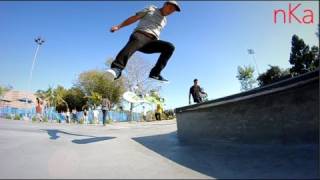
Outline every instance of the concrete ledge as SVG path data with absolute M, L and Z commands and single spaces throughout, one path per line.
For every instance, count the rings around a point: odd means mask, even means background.
M 245 92 L 194 105 L 182 107 L 175 110 L 177 115 L 178 137 L 182 140 L 197 142 L 215 142 L 219 141 L 226 142 L 251 143 L 293 143 L 297 144 L 312 143 L 319 143 L 319 68 L 318 70 L 293 78 L 278 82 L 270 85 Z

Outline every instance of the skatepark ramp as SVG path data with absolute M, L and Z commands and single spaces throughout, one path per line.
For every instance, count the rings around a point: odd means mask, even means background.
M 179 139 L 185 141 L 202 143 L 227 142 L 251 144 L 269 143 L 292 144 L 319 144 L 319 68 L 318 70 L 309 73 L 245 92 L 213 100 L 198 104 L 182 107 L 176 109 L 178 134 Z

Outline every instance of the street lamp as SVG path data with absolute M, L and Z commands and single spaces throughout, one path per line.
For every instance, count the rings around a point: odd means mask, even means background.
M 253 49 L 248 49 L 248 54 L 252 55 L 253 59 L 254 62 L 259 76 L 260 74 L 259 69 L 257 63 L 256 64 L 256 59 L 254 55 L 255 55 L 255 53 Z
M 35 54 L 33 60 L 30 72 L 28 84 L 28 89 L 31 90 L 31 82 L 33 74 L 33 71 L 37 56 L 40 46 L 46 41 L 43 38 L 39 37 L 38 37 L 34 40 L 37 44 L 37 46 Z M 26 105 L 27 103 L 27 96 L 26 98 Z
M 29 82 L 29 90 L 31 87 L 31 83 L 33 72 L 34 67 L 37 55 L 40 47 L 45 41 L 45 40 L 40 37 L 39 37 L 35 39 L 35 41 L 37 44 L 37 46 L 35 54 L 33 59 L 32 66 L 30 71 Z

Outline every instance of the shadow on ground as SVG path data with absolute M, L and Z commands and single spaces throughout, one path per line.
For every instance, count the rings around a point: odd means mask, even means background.
M 76 140 L 72 140 L 73 143 L 80 144 L 86 144 L 93 143 L 101 141 L 109 140 L 115 138 L 113 137 L 95 137 L 91 138 L 83 139 Z
M 88 137 L 89 138 L 82 139 L 78 139 L 72 140 L 73 143 L 80 144 L 86 144 L 93 143 L 101 141 L 109 140 L 114 138 L 116 137 L 99 137 L 87 135 L 76 134 L 74 133 L 70 133 L 56 129 L 43 129 L 41 130 L 46 131 L 49 136 L 49 137 L 51 140 L 55 140 L 61 137 L 57 134 L 64 134 L 68 135 L 84 137 Z
M 243 179 L 254 178 L 254 179 L 261 178 L 296 178 L 319 178 L 319 144 L 315 145 L 247 145 L 218 143 L 213 145 L 205 144 L 189 144 L 178 140 L 176 132 L 161 135 L 133 138 L 137 142 L 157 153 L 179 164 L 214 178 L 239 178 Z

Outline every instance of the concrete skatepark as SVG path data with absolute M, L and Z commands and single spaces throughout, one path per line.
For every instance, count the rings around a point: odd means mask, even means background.
M 319 98 L 319 80 L 318 71 L 313 73 L 274 85 L 242 94 L 176 109 L 177 115 L 177 120 L 150 122 L 126 123 L 114 123 L 104 127 L 100 126 L 46 123 L 37 123 L 0 119 L 0 178 L 110 178 L 193 179 L 222 179 L 229 178 L 256 179 L 260 178 L 295 179 L 319 178 Z M 259 101 L 253 101 L 257 98 L 266 98 L 269 105 L 261 109 L 257 115 L 244 111 L 244 107 L 256 108 Z M 294 113 L 302 107 L 306 108 L 298 114 L 294 114 L 286 119 L 287 109 Z M 236 124 L 235 116 L 241 122 Z M 277 124 L 279 117 L 282 123 Z M 297 90 L 300 96 L 295 96 Z M 281 99 L 285 94 L 287 99 Z M 259 122 L 253 122 L 258 117 Z M 269 115 L 263 114 L 269 111 Z M 223 122 L 221 118 L 226 118 Z
M 111 125 L 107 127 L 95 126 L 86 127 L 77 125 L 36 123 L 0 119 L 0 178 L 162 178 L 197 179 L 220 178 L 313 178 L 319 177 L 318 145 L 291 145 L 287 146 L 277 145 L 245 145 L 222 143 L 208 145 L 202 144 L 197 145 L 180 142 L 177 137 L 176 121 L 167 121 L 143 123 L 122 123 Z
M 319 69 L 299 76 L 241 93 L 195 105 L 178 108 L 176 109 L 178 125 L 178 134 L 180 138 L 189 141 L 218 142 L 216 141 L 239 143 L 256 144 L 267 144 L 271 143 L 290 144 L 307 144 L 305 143 L 319 144 Z

